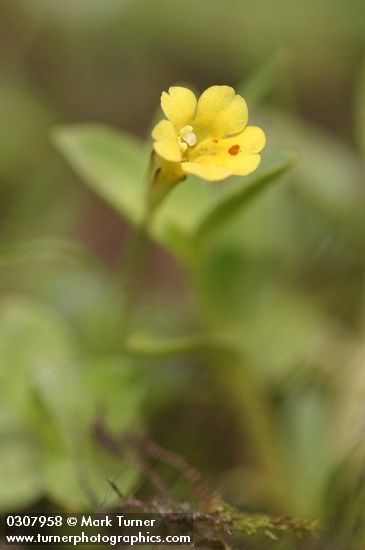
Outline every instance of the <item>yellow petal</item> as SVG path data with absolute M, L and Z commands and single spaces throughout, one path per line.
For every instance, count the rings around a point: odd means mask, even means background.
M 245 155 L 239 156 L 232 160 L 227 164 L 232 170 L 233 175 L 240 176 L 245 176 L 255 171 L 259 165 L 262 157 L 258 154 L 247 154 Z
M 181 164 L 182 167 L 185 173 L 195 175 L 205 180 L 210 181 L 219 181 L 227 178 L 232 175 L 232 170 L 229 168 L 216 166 L 209 161 L 207 162 L 185 162 Z
M 176 131 L 174 126 L 169 120 L 161 120 L 154 128 L 152 132 L 152 136 L 155 141 L 154 144 L 154 149 L 157 154 L 163 158 L 171 162 L 177 162 L 181 161 L 181 150 L 178 144 Z
M 219 176 L 223 169 L 230 175 L 247 175 L 255 170 L 259 164 L 261 159 L 259 153 L 264 147 L 266 140 L 264 132 L 260 128 L 251 126 L 247 128 L 242 132 L 236 136 L 223 139 L 208 139 L 204 141 L 196 147 L 188 162 L 182 165 L 184 171 L 188 171 L 197 175 L 205 179 L 213 180 L 224 179 L 219 177 L 206 177 L 204 174 L 208 173 L 206 166 L 209 166 L 209 173 Z
M 199 135 L 199 139 L 204 139 L 209 136 L 217 138 L 221 138 L 239 133 L 245 128 L 248 118 L 248 110 L 245 100 L 240 96 L 235 94 L 234 89 L 228 86 L 212 86 L 205 91 L 200 97 L 198 103 L 196 116 L 192 124 L 195 132 Z
M 225 140 L 228 145 L 238 143 L 241 149 L 244 153 L 257 153 L 261 151 L 265 146 L 266 142 L 266 137 L 262 129 L 258 127 L 252 126 L 247 126 L 242 133 L 238 135 Z
M 163 92 L 161 96 L 161 106 L 165 115 L 174 125 L 177 130 L 178 131 L 186 125 L 190 125 L 194 116 L 197 102 L 194 93 L 188 89 L 183 87 L 179 87 L 170 87 L 168 92 Z
M 266 142 L 266 138 L 264 133 L 259 127 L 249 126 L 242 132 L 236 136 L 219 141 L 219 145 L 220 151 L 217 156 L 218 165 L 226 166 L 231 168 L 234 175 L 247 175 L 255 170 L 259 165 L 261 158 L 258 153 L 264 148 Z
M 170 121 L 163 119 L 156 124 L 152 131 L 152 138 L 157 141 L 161 141 L 173 139 L 177 139 L 177 134 L 175 129 L 173 125 Z

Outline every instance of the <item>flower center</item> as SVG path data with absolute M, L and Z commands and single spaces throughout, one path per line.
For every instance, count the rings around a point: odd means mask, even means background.
M 182 128 L 179 133 L 179 144 L 181 148 L 184 152 L 188 147 L 192 147 L 196 145 L 197 141 L 197 137 L 193 131 L 193 127 L 189 125 L 187 125 Z

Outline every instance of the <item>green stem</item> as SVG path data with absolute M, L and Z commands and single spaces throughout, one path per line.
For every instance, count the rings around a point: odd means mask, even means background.
M 259 384 L 244 365 L 244 358 L 241 351 L 237 350 L 229 335 L 222 333 L 210 333 L 155 340 L 141 336 L 135 336 L 128 340 L 126 349 L 129 354 L 136 357 L 161 358 L 191 355 L 196 358 L 202 355 L 211 359 L 214 366 L 214 374 L 218 388 L 227 394 L 227 398 L 231 403 L 240 422 L 246 439 L 251 447 L 259 463 L 265 472 L 268 483 L 268 489 L 275 507 L 280 513 L 291 513 L 293 505 L 290 470 L 284 441 L 273 416 L 273 413 Z
M 144 263 L 146 258 L 149 238 L 148 236 L 150 223 L 157 208 L 176 184 L 184 178 L 180 175 L 168 170 L 166 163 L 157 158 L 155 154 L 152 154 L 148 174 L 149 181 L 147 187 L 146 204 L 144 217 L 136 228 L 129 244 L 125 259 L 124 282 L 125 296 L 124 311 L 122 323 L 122 342 L 125 343 L 129 333 L 133 318 Z
M 136 227 L 133 234 L 127 250 L 124 262 L 125 266 L 124 273 L 124 287 L 125 297 L 121 332 L 122 338 L 122 342 L 125 343 L 129 333 L 133 320 L 133 315 L 140 285 L 143 266 L 147 255 L 148 243 L 148 228 L 150 217 L 150 213 L 147 209 L 145 216 L 141 223 Z
M 215 371 L 221 388 L 226 388 L 233 405 L 236 410 L 237 416 L 241 420 L 243 430 L 250 442 L 258 461 L 262 466 L 267 475 L 266 479 L 270 485 L 269 490 L 276 508 L 282 513 L 289 513 L 292 509 L 293 501 L 292 497 L 290 469 L 287 460 L 287 455 L 283 438 L 273 417 L 273 413 L 261 388 L 249 371 L 243 364 L 244 358 L 237 353 L 232 353 L 230 361 Z
M 144 357 L 152 359 L 161 358 L 169 358 L 185 356 L 191 356 L 195 357 L 200 356 L 212 356 L 216 357 L 221 354 L 225 355 L 231 350 L 230 340 L 223 335 L 216 333 L 209 334 L 203 333 L 201 334 L 187 335 L 183 336 L 164 338 L 157 338 L 141 335 L 134 335 L 127 340 L 126 350 L 130 355 L 141 358 Z

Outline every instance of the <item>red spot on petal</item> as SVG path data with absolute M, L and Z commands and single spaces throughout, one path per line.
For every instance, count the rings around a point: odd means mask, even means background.
M 237 144 L 236 144 L 232 146 L 228 149 L 229 155 L 230 153 L 233 157 L 234 156 L 238 154 L 240 150 L 240 146 Z

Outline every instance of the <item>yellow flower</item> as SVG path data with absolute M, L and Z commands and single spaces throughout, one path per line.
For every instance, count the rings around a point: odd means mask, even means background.
M 233 175 L 244 176 L 254 171 L 260 163 L 260 152 L 265 145 L 266 140 L 264 132 L 256 126 L 247 126 L 248 112 L 245 100 L 229 86 L 212 86 L 203 92 L 198 101 L 192 91 L 183 87 L 170 87 L 168 92 L 163 92 L 161 96 L 161 106 L 166 118 L 160 121 L 153 129 L 154 149 L 165 165 L 172 163 L 171 170 L 182 175 L 192 174 L 209 181 L 219 181 Z

